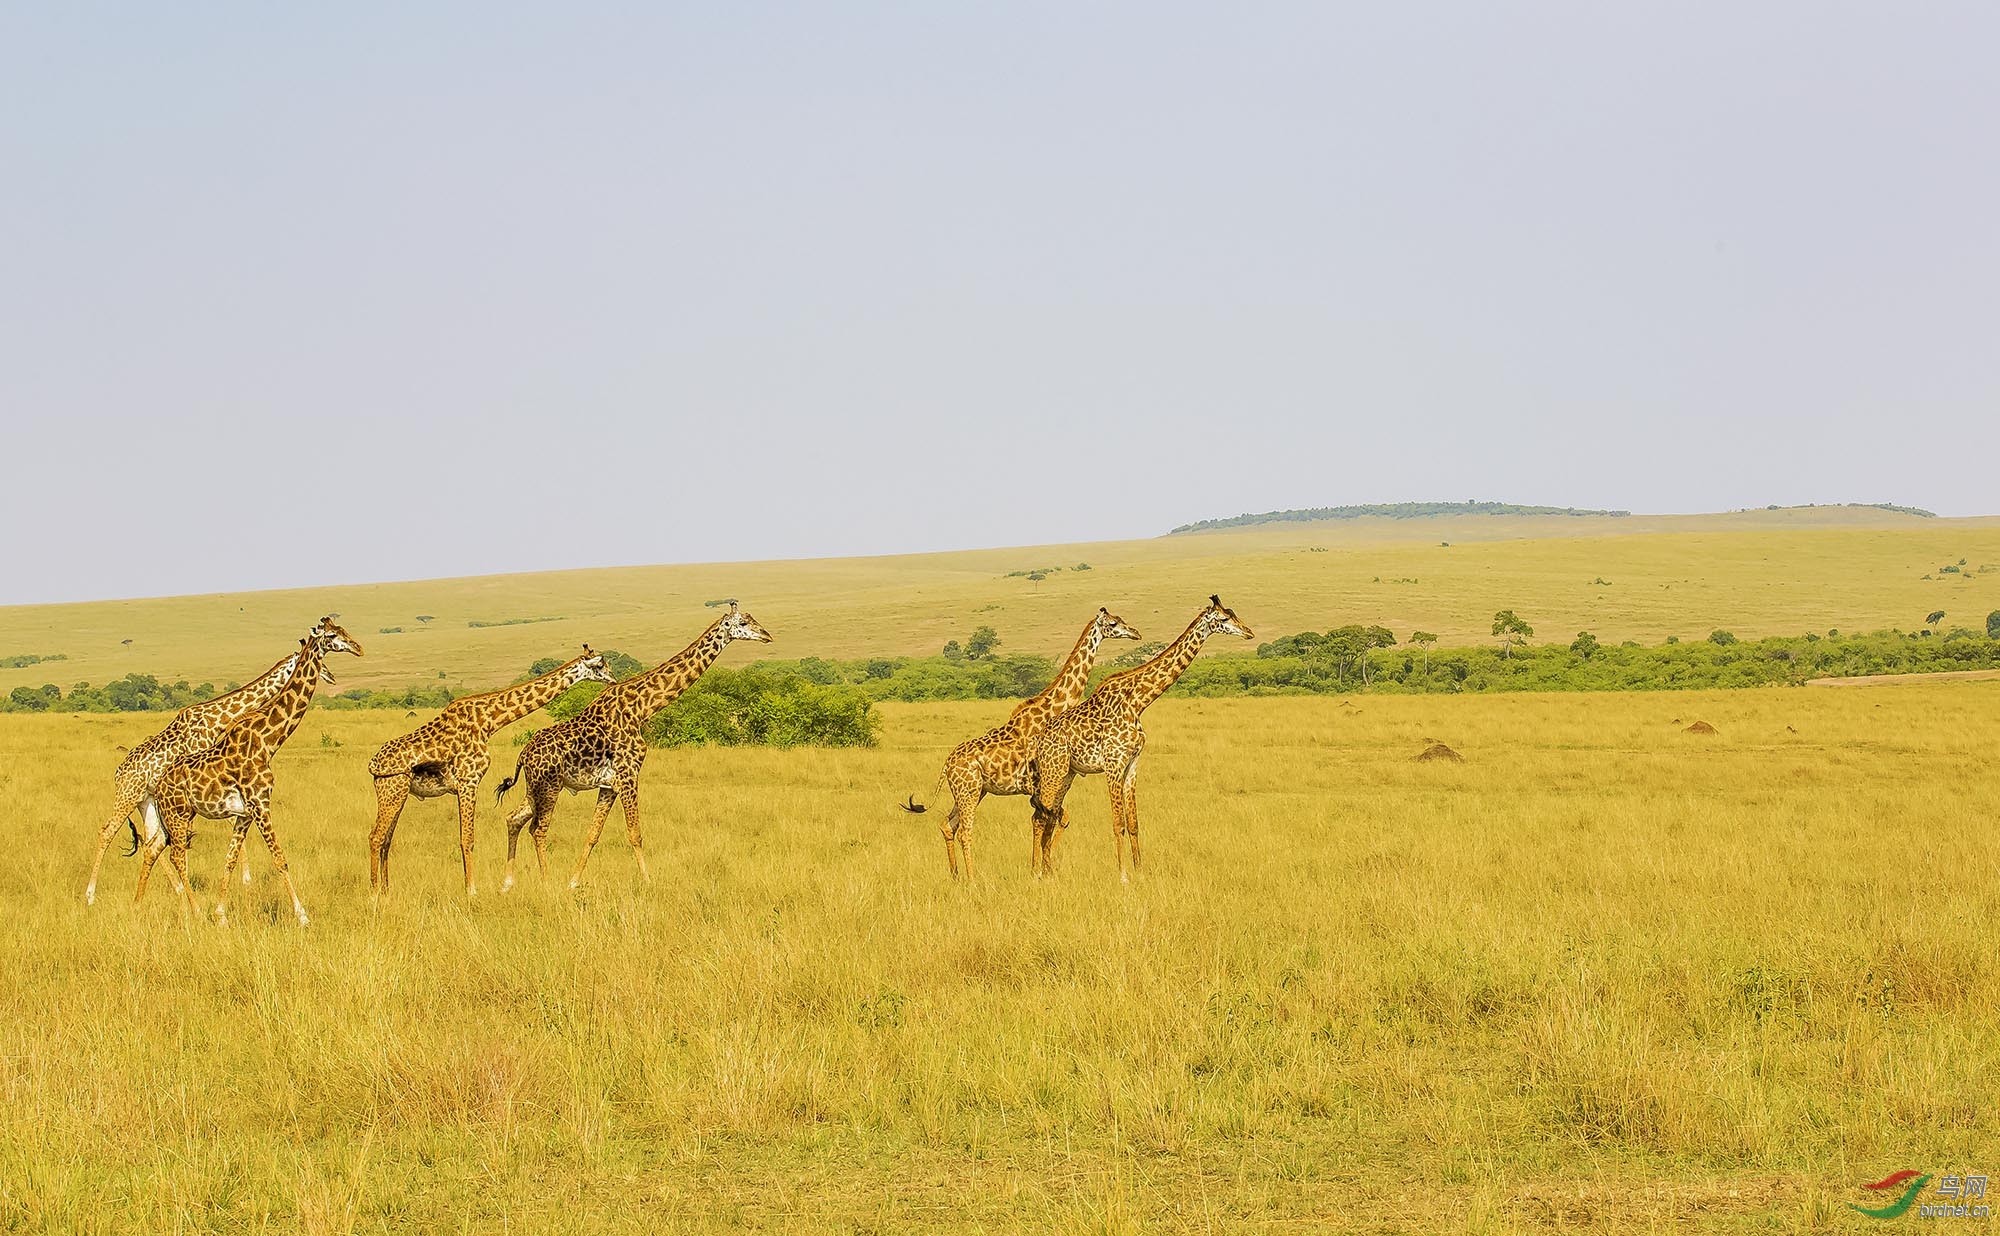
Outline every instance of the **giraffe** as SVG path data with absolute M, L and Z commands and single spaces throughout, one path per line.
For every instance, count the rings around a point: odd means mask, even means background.
M 651 670 L 607 688 L 575 717 L 538 732 L 523 749 L 515 771 L 496 788 L 497 803 L 515 783 L 525 780 L 527 801 L 508 818 L 508 860 L 501 890 L 505 894 L 515 883 L 514 864 L 520 830 L 529 827 L 541 871 L 547 875 L 546 838 L 558 793 L 597 789 L 597 806 L 569 887 L 579 888 L 589 856 L 600 839 L 611 804 L 622 798 L 628 839 L 643 879 L 649 879 L 640 832 L 637 795 L 638 778 L 648 750 L 641 729 L 648 719 L 672 702 L 717 659 L 728 643 L 739 638 L 770 643 L 773 637 L 732 600 L 728 611 L 679 654 Z
M 267 814 L 274 780 L 272 762 L 278 750 L 297 728 L 324 674 L 324 658 L 337 651 L 362 656 L 362 646 L 330 619 L 324 619 L 304 644 L 284 689 L 260 712 L 242 720 L 211 750 L 183 758 L 166 771 L 144 805 L 150 828 L 157 819 L 158 826 L 143 858 L 135 900 L 142 900 L 150 872 L 163 850 L 171 850 L 171 861 L 192 912 L 194 905 L 186 858 L 195 815 L 234 822 L 216 909 L 218 920 L 227 925 L 227 894 L 250 826 L 258 827 L 275 867 L 284 880 L 301 927 L 309 922 Z
M 1102 606 L 1084 630 L 1049 687 L 1015 707 L 1006 722 L 980 737 L 962 743 L 949 752 L 939 779 L 939 786 L 948 789 L 953 802 L 941 827 L 952 878 L 959 879 L 962 855 L 965 879 L 972 876 L 970 844 L 977 807 L 984 795 L 1026 795 L 1033 791 L 1033 756 L 1048 723 L 1082 701 L 1099 647 L 1107 638 L 1140 639 L 1140 634 Z M 1041 874 L 1031 834 L 1031 873 Z M 903 809 L 917 814 L 928 809 L 912 800 Z
M 141 802 L 147 798 L 163 773 L 180 758 L 213 748 L 231 726 L 268 705 L 281 692 L 295 667 L 299 653 L 293 652 L 250 683 L 232 692 L 182 709 L 165 729 L 134 748 L 120 764 L 115 774 L 117 798 L 112 811 L 102 827 L 85 894 L 86 904 L 93 904 L 104 854 L 114 835 L 128 823 Z
M 1083 772 L 1107 774 L 1121 882 L 1127 881 L 1125 852 L 1128 838 L 1133 872 L 1139 870 L 1140 844 L 1134 780 L 1145 737 L 1141 721 L 1143 711 L 1181 676 L 1209 636 L 1222 632 L 1250 640 L 1254 634 L 1214 595 L 1182 635 L 1147 663 L 1104 679 L 1087 701 L 1055 720 L 1047 729 L 1036 752 L 1036 783 L 1033 799 L 1037 845 L 1042 871 L 1053 875 L 1052 852 L 1055 831 L 1066 823 L 1062 803 L 1075 776 Z
M 413 732 L 388 742 L 369 762 L 379 811 L 369 839 L 371 888 L 386 894 L 389 887 L 389 853 L 396 825 L 408 797 L 429 798 L 450 795 L 457 800 L 466 897 L 477 894 L 472 866 L 477 788 L 490 767 L 488 741 L 499 729 L 541 708 L 580 682 L 615 683 L 602 657 L 585 645 L 583 654 L 548 673 L 508 688 L 454 700 L 443 712 Z

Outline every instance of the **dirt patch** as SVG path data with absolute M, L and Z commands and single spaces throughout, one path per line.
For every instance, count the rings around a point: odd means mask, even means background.
M 1713 735 L 1719 733 L 1715 727 L 1705 721 L 1697 720 L 1685 727 L 1684 732 L 1692 734 Z
M 1454 749 L 1443 743 L 1434 741 L 1422 752 L 1414 758 L 1419 762 L 1443 761 L 1459 763 L 1464 762 L 1464 757 Z

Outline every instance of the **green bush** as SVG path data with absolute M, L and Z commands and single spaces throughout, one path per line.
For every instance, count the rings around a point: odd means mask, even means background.
M 881 724 L 870 700 L 850 687 L 811 681 L 796 667 L 752 666 L 740 669 L 712 669 L 646 724 L 644 734 L 650 745 L 664 747 L 703 744 L 776 746 L 873 747 Z

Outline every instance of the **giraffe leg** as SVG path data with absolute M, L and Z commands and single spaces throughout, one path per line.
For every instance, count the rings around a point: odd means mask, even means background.
M 231 839 L 228 847 L 223 877 L 218 888 L 216 915 L 219 923 L 226 926 L 228 922 L 226 901 L 230 885 L 235 876 L 238 862 L 242 859 L 245 841 L 251 821 L 245 816 L 234 817 Z
M 191 876 L 189 871 L 187 838 L 185 834 L 170 850 L 170 861 L 178 876 L 184 894 L 186 911 L 190 922 L 200 921 L 200 913 L 195 901 L 191 885 Z
M 476 789 L 461 789 L 456 795 L 459 807 L 461 852 L 464 876 L 465 896 L 470 899 L 476 895 L 476 887 L 473 862 L 476 807 Z
M 374 784 L 378 805 L 378 814 L 369 839 L 371 889 L 380 894 L 387 894 L 389 886 L 389 855 L 395 829 L 409 793 L 410 775 L 404 773 L 375 777 Z
M 1031 799 L 1041 858 L 1041 875 L 1054 877 L 1052 854 L 1055 829 L 1067 825 L 1066 814 L 1063 804 L 1075 774 L 1066 752 L 1046 750 L 1037 758 L 1034 787 Z
M 951 775 L 946 784 L 952 798 L 952 804 L 943 825 L 944 839 L 952 878 L 971 880 L 972 872 L 969 844 L 982 792 L 977 773 L 966 775 Z
M 268 811 L 260 810 L 255 813 L 255 821 L 269 852 L 273 865 L 284 881 L 286 889 L 291 898 L 295 914 L 301 927 L 309 925 L 308 915 L 299 898 L 286 858 L 268 818 Z
M 141 863 L 134 898 L 134 905 L 142 903 L 152 870 L 165 847 L 156 847 L 150 843 L 142 848 Z
M 132 813 L 138 806 L 142 795 L 135 790 L 120 786 L 118 799 L 101 830 L 85 892 L 86 904 L 94 904 L 96 890 L 102 862 L 107 849 L 118 830 L 125 827 Z
M 623 807 L 629 844 L 635 856 L 642 881 L 649 883 L 650 877 L 645 857 L 640 829 L 636 782 L 628 782 L 620 787 L 618 792 Z
M 1113 821 L 1114 846 L 1121 883 L 1129 880 L 1126 871 L 1126 827 L 1124 787 L 1120 781 L 1107 778 Z
M 508 830 L 507 862 L 500 891 L 504 894 L 512 889 L 516 881 L 514 869 L 520 832 L 534 817 L 534 795 L 531 788 L 528 796 L 529 800 L 510 814 L 507 820 Z
M 460 764 L 454 768 L 453 774 L 460 811 L 461 845 L 466 897 L 470 898 L 476 895 L 476 882 L 473 865 L 474 843 L 474 829 L 478 790 L 487 770 L 487 762 L 481 757 Z
M 1124 826 L 1130 852 L 1132 876 L 1139 876 L 1141 863 L 1140 836 L 1136 790 L 1136 779 L 1137 757 L 1125 769 L 1123 776 Z
M 583 874 L 592 851 L 600 839 L 609 811 L 618 794 L 617 790 L 610 788 L 600 788 L 593 820 L 586 836 L 577 867 L 570 880 L 570 888 L 575 889 L 580 888 Z

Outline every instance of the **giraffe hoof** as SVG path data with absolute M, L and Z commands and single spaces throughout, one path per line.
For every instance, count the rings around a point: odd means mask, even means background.
M 504 878 L 499 890 L 503 894 L 507 893 L 515 886 L 515 879 L 510 875 Z
M 95 899 L 95 886 L 93 885 L 86 889 L 85 897 L 86 905 L 94 905 Z

